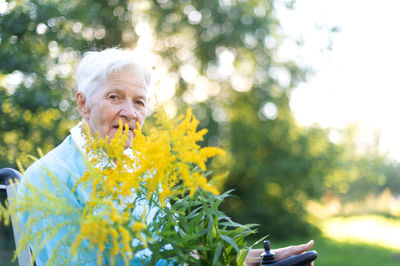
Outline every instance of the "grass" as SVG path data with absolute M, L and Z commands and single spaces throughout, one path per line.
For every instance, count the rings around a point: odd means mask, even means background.
M 315 264 L 319 266 L 348 265 L 361 266 L 375 265 L 396 266 L 400 265 L 400 219 L 374 215 L 356 215 L 358 216 L 336 217 L 325 217 L 314 223 L 322 230 L 322 235 L 315 238 L 315 244 L 313 248 L 319 253 L 318 257 Z M 272 245 L 275 248 L 304 243 L 308 242 L 310 239 L 295 239 L 290 241 L 273 241 Z
M 313 249 L 318 252 L 318 257 L 315 264 L 319 266 L 349 265 L 356 266 L 360 265 L 361 266 L 375 265 L 396 266 L 400 265 L 400 251 L 362 242 L 350 241 L 339 241 L 326 237 L 316 237 Z M 307 240 L 296 240 L 272 243 L 274 248 L 281 247 L 308 242 L 308 238 Z

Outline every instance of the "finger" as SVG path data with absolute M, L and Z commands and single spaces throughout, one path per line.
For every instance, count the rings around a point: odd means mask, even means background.
M 314 245 L 314 241 L 312 240 L 308 242 L 309 243 L 293 246 L 290 247 L 290 252 L 296 255 L 297 255 L 309 250 Z
M 300 245 L 295 246 L 291 246 L 274 250 L 276 254 L 276 258 L 278 261 L 286 258 L 291 256 L 300 254 L 310 249 L 311 249 L 314 244 L 314 241 L 312 240 L 308 242 L 308 243 Z

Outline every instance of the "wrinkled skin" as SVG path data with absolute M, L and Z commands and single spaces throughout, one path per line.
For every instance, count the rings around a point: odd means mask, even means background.
M 125 69 L 120 72 L 110 75 L 104 84 L 99 86 L 89 97 L 80 92 L 76 93 L 76 99 L 79 111 L 81 115 L 86 122 L 93 133 L 99 133 L 102 139 L 109 135 L 110 139 L 114 137 L 118 129 L 120 120 L 129 126 L 128 137 L 127 143 L 125 148 L 129 147 L 132 143 L 134 136 L 133 130 L 136 129 L 136 123 L 143 125 L 146 115 L 146 108 L 147 100 L 146 95 L 147 89 L 146 82 L 143 76 L 129 69 Z

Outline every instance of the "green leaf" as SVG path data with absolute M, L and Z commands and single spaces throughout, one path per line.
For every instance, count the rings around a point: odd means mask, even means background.
M 235 241 L 230 237 L 225 235 L 221 235 L 220 237 L 225 241 L 235 248 L 235 249 L 239 254 L 239 249 Z
M 212 265 L 214 265 L 218 262 L 219 258 L 220 257 L 222 253 L 223 247 L 221 244 L 218 244 L 218 246 L 214 254 L 213 261 L 212 260 Z

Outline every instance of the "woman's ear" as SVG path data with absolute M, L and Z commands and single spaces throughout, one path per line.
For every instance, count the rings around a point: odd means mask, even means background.
M 81 92 L 77 92 L 76 95 L 76 100 L 79 112 L 82 117 L 83 118 L 87 120 L 88 120 L 90 112 L 90 108 L 88 106 L 87 101 L 85 95 Z

